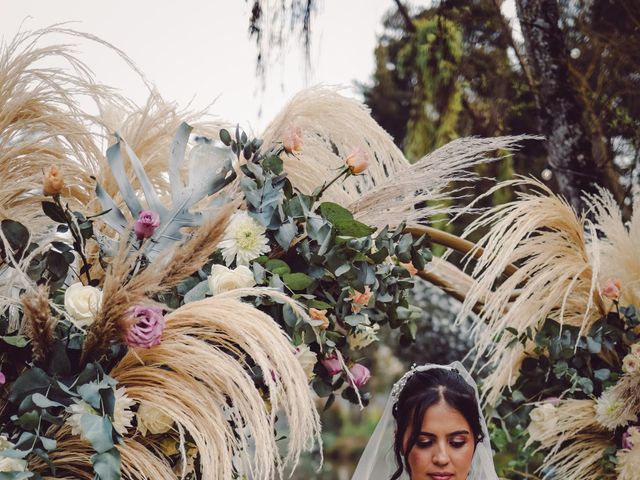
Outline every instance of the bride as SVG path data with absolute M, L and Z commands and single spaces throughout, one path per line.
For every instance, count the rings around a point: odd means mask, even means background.
M 497 480 L 486 424 L 481 411 L 475 382 L 459 361 L 446 366 L 431 364 L 415 367 L 408 372 L 394 385 L 382 417 L 363 453 L 352 480 Z

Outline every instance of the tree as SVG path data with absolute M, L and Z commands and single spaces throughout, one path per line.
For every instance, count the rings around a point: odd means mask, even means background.
M 571 76 L 568 51 L 560 23 L 560 12 L 557 0 L 515 0 L 528 58 L 535 78 L 534 87 L 539 112 L 540 130 L 548 140 L 548 162 L 555 174 L 559 188 L 577 211 L 583 211 L 582 192 L 595 193 L 597 184 L 603 185 L 610 190 L 621 204 L 624 196 L 609 150 L 606 146 L 603 129 L 586 90 L 581 93 L 575 84 L 575 79 L 579 77 L 578 70 Z
M 408 155 L 414 158 L 439 145 L 438 130 L 445 122 L 453 134 L 492 136 L 505 134 L 540 133 L 550 140 L 528 145 L 514 160 L 513 165 L 503 164 L 503 171 L 496 170 L 497 165 L 487 167 L 480 173 L 501 177 L 514 173 L 539 176 L 545 168 L 550 168 L 554 176 L 549 183 L 553 190 L 563 194 L 580 210 L 579 190 L 594 191 L 593 180 L 612 191 L 620 203 L 630 199 L 634 183 L 632 172 L 640 177 L 640 96 L 639 91 L 640 49 L 631 46 L 640 44 L 640 4 L 618 0 L 569 1 L 544 3 L 522 0 L 531 8 L 540 7 L 523 22 L 523 35 L 542 35 L 542 29 L 535 26 L 537 21 L 554 25 L 553 31 L 545 31 L 550 38 L 530 39 L 525 46 L 515 39 L 509 20 L 502 14 L 499 0 L 444 0 L 413 15 L 398 1 L 399 8 L 391 12 L 385 21 L 385 31 L 376 50 L 376 68 L 372 86 L 363 86 L 363 92 L 376 120 L 388 130 Z M 456 27 L 462 34 L 460 56 L 453 56 L 452 33 Z M 450 102 L 454 89 L 445 87 L 450 74 L 461 91 L 459 102 Z M 554 91 L 550 90 L 551 73 L 557 76 Z M 557 22 L 549 18 L 554 4 Z M 494 197 L 494 202 L 504 201 L 507 197 Z M 535 15 L 547 15 L 539 21 Z M 553 46 L 553 56 L 546 53 Z M 480 185 L 478 194 L 487 186 Z

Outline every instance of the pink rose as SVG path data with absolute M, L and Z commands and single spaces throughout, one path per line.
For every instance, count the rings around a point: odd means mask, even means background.
M 324 366 L 328 373 L 332 376 L 337 374 L 341 372 L 342 366 L 340 361 L 335 353 L 321 360 L 322 365 Z
M 613 300 L 617 300 L 619 297 L 621 289 L 621 283 L 620 279 L 616 278 L 608 278 L 604 283 L 602 287 L 602 295 L 609 299 Z
M 145 209 L 140 212 L 139 216 L 134 225 L 134 231 L 138 239 L 140 240 L 151 237 L 155 231 L 155 230 L 160 224 L 160 219 L 159 214 L 152 210 L 147 210 Z
M 5 375 L 1 372 L 0 373 L 0 386 L 5 384 L 6 383 L 6 379 Z
M 290 126 L 284 133 L 283 140 L 283 146 L 286 152 L 291 153 L 298 153 L 301 151 L 302 143 L 302 138 L 301 129 L 298 127 L 294 127 Z
M 622 441 L 621 445 L 623 449 L 631 450 L 632 449 L 634 445 L 631 438 L 631 434 L 629 432 L 632 428 L 640 431 L 639 427 L 632 426 L 634 427 L 629 427 L 626 432 L 623 433 L 622 437 Z
M 349 384 L 353 387 L 358 389 L 365 385 L 369 380 L 371 376 L 369 369 L 362 364 L 356 363 L 351 367 L 350 372 L 354 379 L 349 378 Z
M 128 346 L 134 348 L 150 348 L 161 343 L 161 338 L 165 325 L 165 321 L 162 309 L 157 307 L 136 306 L 129 308 L 128 313 L 131 323 L 125 339 Z

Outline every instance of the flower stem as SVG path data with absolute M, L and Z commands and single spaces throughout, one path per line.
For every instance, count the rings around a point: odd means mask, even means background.
M 348 168 L 344 168 L 339 174 L 328 183 L 324 185 L 315 197 L 316 202 L 328 188 L 339 179 L 350 174 L 350 170 Z
M 54 195 L 53 198 L 56 204 L 64 214 L 65 220 L 74 239 L 74 249 L 79 255 L 83 264 L 82 271 L 84 268 L 84 273 L 89 284 L 92 280 L 89 271 L 90 267 L 82 249 L 83 241 L 81 232 L 77 228 L 77 224 L 73 220 L 67 208 L 64 208 L 61 203 L 59 195 Z

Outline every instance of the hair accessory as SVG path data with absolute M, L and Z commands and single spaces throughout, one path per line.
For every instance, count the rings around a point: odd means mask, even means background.
M 434 366 L 433 364 L 427 365 L 423 365 L 419 366 L 414 363 L 411 367 L 394 385 L 391 391 L 391 397 L 394 403 L 397 402 L 398 399 L 407 382 L 415 373 L 432 369 L 439 368 L 451 371 L 457 373 L 459 373 L 457 369 L 446 365 L 438 365 Z

